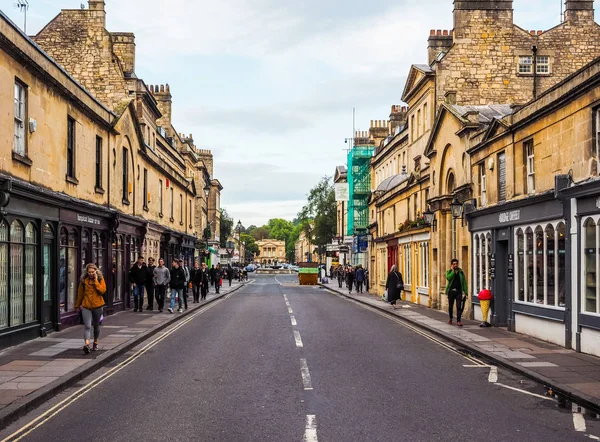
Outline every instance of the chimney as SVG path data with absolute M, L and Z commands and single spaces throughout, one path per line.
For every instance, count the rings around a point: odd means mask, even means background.
M 170 88 L 168 84 L 164 85 L 154 86 L 154 90 L 153 95 L 157 102 L 157 105 L 162 115 L 162 116 L 157 122 L 158 125 L 163 127 L 171 124 L 172 97 L 170 93 Z
M 570 22 L 589 21 L 594 22 L 594 17 L 593 0 L 565 0 L 565 15 L 564 17 L 565 21 Z
M 374 141 L 375 146 L 379 146 L 381 142 L 389 135 L 389 125 L 388 121 L 384 120 L 374 120 L 376 121 L 371 120 L 369 132 L 369 138 Z
M 468 38 L 470 35 L 491 32 L 497 29 L 507 29 L 513 25 L 513 0 L 454 0 L 454 33 L 456 39 Z
M 88 0 L 88 3 L 90 14 L 96 24 L 104 29 L 106 26 L 106 19 L 105 4 L 104 0 Z
M 119 59 L 123 68 L 124 74 L 127 76 L 131 76 L 135 71 L 135 35 L 132 33 L 111 33 L 111 36 L 113 44 L 113 52 Z
M 453 42 L 453 31 L 443 30 L 431 30 L 430 35 L 428 39 L 428 64 L 431 65 L 441 52 L 446 52 L 452 46 Z
M 395 133 L 396 128 L 400 126 L 405 125 L 407 121 L 407 113 L 408 109 L 406 106 L 396 105 L 392 105 L 391 110 L 390 117 L 389 115 L 390 128 L 391 136 Z

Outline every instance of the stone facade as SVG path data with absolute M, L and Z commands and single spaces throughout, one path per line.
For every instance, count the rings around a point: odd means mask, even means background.
M 265 239 L 256 242 L 259 249 L 259 253 L 255 260 L 262 265 L 269 265 L 286 262 L 286 246 L 285 241 L 282 241 L 274 239 Z

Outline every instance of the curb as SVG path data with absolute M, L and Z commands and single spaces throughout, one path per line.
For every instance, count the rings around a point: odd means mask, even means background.
M 399 316 L 382 307 L 374 305 L 357 298 L 348 295 L 335 289 L 322 284 L 318 284 L 333 293 L 379 310 L 390 316 L 404 321 L 455 344 L 467 350 L 474 355 L 481 357 L 494 362 L 497 366 L 501 366 L 524 376 L 553 390 L 560 398 L 572 401 L 583 407 L 596 413 L 600 413 L 600 400 L 562 384 L 508 360 L 500 358 L 482 349 L 420 322 L 413 320 L 408 317 Z
M 28 395 L 16 401 L 7 407 L 0 411 L 0 428 L 5 428 L 10 424 L 37 408 L 45 402 L 85 378 L 129 351 L 143 341 L 157 334 L 161 331 L 204 306 L 211 304 L 244 287 L 248 283 L 243 283 L 226 293 L 220 294 L 195 308 L 178 315 L 143 333 L 98 357 L 79 367 L 72 372 L 64 376 Z

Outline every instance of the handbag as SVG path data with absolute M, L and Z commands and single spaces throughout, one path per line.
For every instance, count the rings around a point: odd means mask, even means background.
M 191 281 L 188 285 L 188 287 L 190 290 L 193 286 L 192 282 Z
M 397 279 L 397 283 L 396 288 L 403 292 L 404 289 L 404 285 L 400 280 L 400 279 L 397 273 L 395 271 L 395 275 Z
M 388 293 L 387 289 L 386 289 L 383 294 L 381 298 L 384 302 L 387 302 L 388 298 Z

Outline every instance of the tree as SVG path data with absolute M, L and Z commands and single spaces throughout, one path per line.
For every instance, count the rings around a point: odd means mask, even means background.
M 221 208 L 220 237 L 220 247 L 225 249 L 228 238 L 232 236 L 234 220 L 228 214 L 225 208 Z
M 254 256 L 256 253 L 257 257 L 259 254 L 259 250 L 258 246 L 254 237 L 248 234 L 242 232 L 241 237 L 241 241 L 246 243 L 245 244 L 245 248 L 246 254 L 248 257 L 249 255 Z
M 330 177 L 325 176 L 319 182 L 309 193 L 307 203 L 302 209 L 298 215 L 303 230 L 306 236 L 312 244 L 318 247 L 319 255 L 323 254 L 326 245 L 331 242 L 336 233 L 337 225 L 337 212 L 335 197 L 334 187 Z
M 259 227 L 252 230 L 249 229 L 248 234 L 254 237 L 256 241 L 258 241 L 269 238 L 270 234 L 269 230 L 267 226 L 261 226 L 263 227 Z

